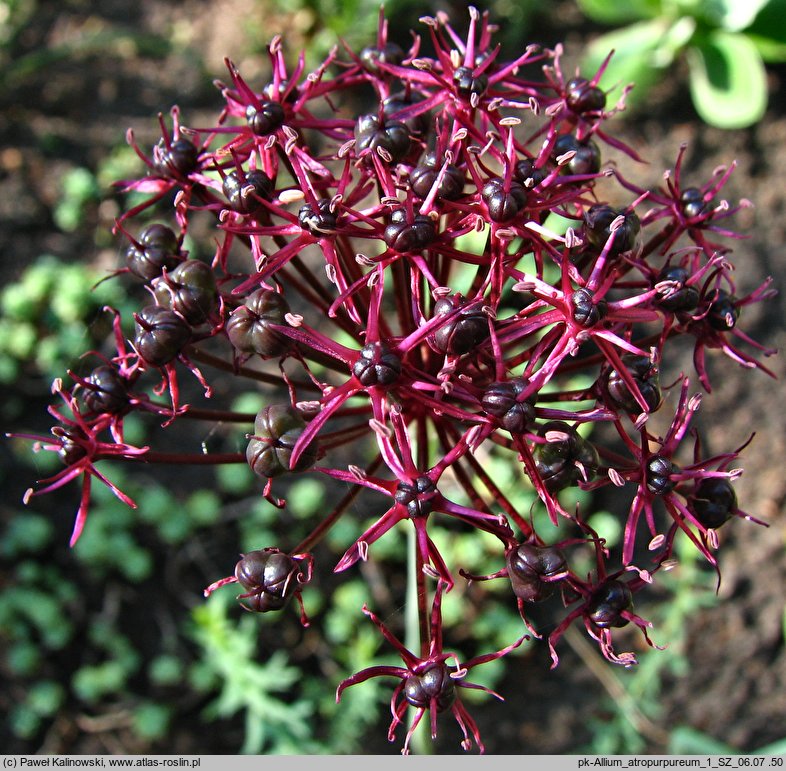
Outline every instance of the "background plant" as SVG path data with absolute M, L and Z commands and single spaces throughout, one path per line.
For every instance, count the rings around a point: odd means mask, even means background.
M 613 100 L 626 84 L 635 83 L 636 87 L 629 100 L 631 107 L 646 110 L 652 87 L 668 75 L 673 77 L 677 61 L 687 66 L 687 79 L 693 104 L 702 120 L 711 125 L 726 129 L 737 129 L 751 126 L 763 117 L 767 104 L 768 92 L 766 64 L 786 61 L 786 7 L 781 0 L 697 2 L 693 0 L 642 0 L 623 4 L 604 0 L 580 0 L 579 5 L 589 18 L 603 25 L 613 25 L 615 30 L 599 35 L 589 46 L 582 65 L 588 71 L 594 71 L 612 49 L 615 53 L 600 82 L 602 88 L 611 90 Z
M 176 524 L 174 516 L 167 517 L 162 515 L 162 522 L 166 522 L 168 520 L 167 528 L 173 532 L 180 530 L 183 532 L 188 532 L 190 528 Z M 221 476 L 225 476 L 227 480 L 238 478 L 234 473 L 235 470 L 241 471 L 241 469 L 233 467 L 222 467 Z M 361 689 L 353 689 L 352 691 L 347 692 L 346 701 L 347 699 L 347 705 L 350 705 L 354 699 L 358 698 L 363 692 Z M 185 541 L 182 542 L 184 547 L 188 553 L 193 554 L 194 544 L 190 536 L 187 536 Z M 500 590 L 504 591 L 504 587 L 500 587 L 494 582 L 490 582 L 487 588 L 495 594 L 499 594 Z M 153 505 L 151 500 L 145 500 L 145 510 L 153 511 L 155 507 Z M 350 532 L 345 532 L 342 537 L 337 537 L 336 539 L 339 544 L 343 541 L 345 542 Z M 139 501 L 139 491 L 134 488 L 129 490 Z M 309 596 L 312 603 L 314 602 L 314 593 L 313 586 Z M 297 497 L 296 495 L 297 500 L 301 500 L 303 496 L 302 492 L 298 492 Z M 247 411 L 253 411 L 257 407 L 247 406 L 246 407 Z M 146 486 L 152 484 L 152 478 L 146 480 Z M 162 666 L 160 671 L 165 674 L 166 672 L 166 667 Z M 236 723 L 236 727 L 243 725 L 242 724 L 242 719 Z M 100 702 L 95 705 L 97 706 L 99 713 L 101 708 Z M 230 550 L 233 554 L 235 550 L 234 544 Z M 66 506 L 69 506 L 69 499 L 66 497 Z M 356 600 L 354 604 L 356 608 L 360 604 Z M 279 620 L 275 626 L 280 627 L 281 621 Z M 164 505 L 161 510 L 166 512 L 166 505 Z M 204 476 L 203 474 L 200 483 L 204 483 Z M 112 470 L 113 479 L 116 471 Z M 38 456 L 39 463 L 42 457 L 43 456 Z M 347 603 L 347 607 L 351 607 L 351 603 Z M 201 253 L 203 258 L 206 256 L 205 253 Z M 43 468 L 39 468 L 39 472 L 43 471 Z M 336 651 L 340 650 L 337 644 Z M 122 482 L 124 478 L 117 480 Z M 39 504 L 43 503 L 43 498 L 39 503 Z M 527 506 L 526 501 L 522 505 Z M 166 500 L 165 495 L 162 500 Z M 488 570 L 491 570 L 491 566 L 489 566 Z M 222 492 L 222 498 L 225 493 Z M 122 127 L 120 127 L 120 131 L 122 131 Z M 222 473 L 226 470 L 226 474 Z M 319 616 L 317 616 L 317 620 L 319 620 Z M 353 691 L 357 690 L 357 694 Z M 241 746 L 239 742 L 237 746 Z M 142 441 L 140 436 L 139 441 Z M 214 487 L 214 490 L 219 489 Z M 172 536 L 168 536 L 170 539 Z M 465 556 L 463 559 L 467 559 Z M 225 729 L 227 727 L 225 723 Z

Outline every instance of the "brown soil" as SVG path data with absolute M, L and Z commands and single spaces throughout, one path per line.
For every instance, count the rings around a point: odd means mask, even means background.
M 152 34 L 177 24 L 184 52 L 199 50 L 205 59 L 169 53 L 162 60 L 121 42 L 108 54 L 72 54 L 27 73 L 17 71 L 0 92 L 0 283 L 10 281 L 36 256 L 47 251 L 68 259 L 114 260 L 115 244 L 95 247 L 95 228 L 107 228 L 116 212 L 111 201 L 90 208 L 85 226 L 69 234 L 56 229 L 52 216 L 62 172 L 77 165 L 94 168 L 132 125 L 142 137 L 155 135 L 154 115 L 178 102 L 193 120 L 212 113 L 218 101 L 209 79 L 224 76 L 222 57 L 230 54 L 253 73 L 260 64 L 236 20 L 260 7 L 252 0 L 191 0 L 178 4 L 154 0 L 134 4 L 101 0 L 88 13 L 80 3 L 39 2 L 39 13 L 16 45 L 19 56 L 69 42 L 94 30 L 130 30 Z M 785 361 L 782 355 L 767 361 L 779 380 L 732 365 L 717 352 L 710 357 L 714 391 L 703 403 L 699 422 L 707 447 L 717 452 L 742 444 L 753 430 L 757 435 L 741 456 L 745 472 L 737 484 L 741 507 L 771 524 L 767 528 L 738 520 L 722 531 L 720 600 L 713 608 L 696 610 L 686 621 L 685 672 L 665 674 L 656 717 L 639 721 L 648 752 L 666 753 L 665 733 L 677 726 L 691 726 L 745 753 L 786 736 L 786 648 L 784 644 L 784 588 L 786 584 L 786 476 L 782 468 L 786 456 Z M 756 204 L 735 222 L 751 236 L 735 245 L 739 294 L 749 292 L 771 274 L 779 285 L 784 274 L 786 149 L 785 70 L 772 69 L 770 110 L 761 124 L 747 131 L 724 132 L 701 125 L 674 79 L 652 99 L 652 111 L 617 126 L 620 137 L 643 152 L 650 165 L 628 170 L 646 185 L 657 183 L 661 169 L 672 168 L 680 143 L 689 143 L 685 176 L 703 183 L 716 166 L 735 160 L 738 165 L 724 193 L 732 202 L 746 197 Z M 489 703 L 475 710 L 489 753 L 575 753 L 589 741 L 592 720 L 608 718 L 607 689 L 616 687 L 603 668 L 592 669 L 598 655 L 567 643 L 560 668 L 550 671 L 545 645 L 526 657 L 505 683 L 506 704 Z M 786 349 L 784 294 L 772 301 L 745 311 L 745 331 L 768 348 Z M 184 727 L 176 742 L 179 752 L 234 752 L 216 739 L 189 735 Z M 20 425 L 42 427 L 47 383 L 35 394 L 26 393 L 29 409 L 17 419 Z M 3 500 L 20 498 L 19 474 L 30 475 L 26 469 L 5 475 Z M 457 738 L 446 720 L 438 749 L 448 754 L 458 750 Z M 379 730 L 368 746 L 370 752 L 396 752 Z M 689 350 L 681 361 L 668 363 L 674 376 L 691 368 Z M 578 46 L 588 30 L 568 26 L 569 46 Z M 40 747 L 15 743 L 13 751 L 36 752 Z M 70 751 L 94 752 L 96 745 L 85 742 Z M 279 20 L 267 18 L 266 40 Z M 2 449 L 9 470 L 16 462 Z

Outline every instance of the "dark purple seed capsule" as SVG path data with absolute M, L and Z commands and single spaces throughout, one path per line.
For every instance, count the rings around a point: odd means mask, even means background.
M 265 136 L 271 134 L 283 125 L 285 118 L 285 113 L 281 103 L 270 101 L 265 101 L 259 107 L 249 104 L 246 109 L 246 118 L 247 124 L 253 133 L 258 136 Z
M 152 366 L 162 367 L 176 358 L 191 338 L 191 327 L 181 315 L 170 309 L 157 305 L 148 305 L 135 315 L 137 329 L 134 344 L 137 351 L 144 362 Z
M 532 544 L 522 543 L 507 552 L 506 557 L 508 575 L 516 597 L 526 602 L 538 602 L 547 598 L 552 594 L 556 581 L 545 580 L 566 572 L 567 564 L 564 555 L 556 546 L 537 546 Z
M 659 307 L 673 313 L 694 311 L 699 303 L 699 292 L 694 286 L 687 284 L 690 275 L 686 268 L 678 266 L 670 266 L 661 271 L 656 280 L 656 284 L 663 284 L 665 288 L 658 302 Z
M 468 99 L 474 95 L 481 96 L 486 90 L 488 86 L 488 79 L 484 73 L 477 76 L 473 76 L 473 69 L 461 66 L 454 71 L 453 81 L 457 92 L 461 97 Z
M 337 227 L 337 215 L 331 208 L 331 199 L 321 199 L 315 204 L 306 204 L 301 207 L 298 213 L 298 222 L 301 228 L 318 238 L 334 234 Z
M 526 158 L 519 161 L 515 164 L 513 178 L 526 188 L 531 188 L 536 186 L 542 182 L 548 174 L 548 169 L 540 167 L 536 167 L 532 159 Z
M 359 57 L 363 66 L 367 71 L 375 74 L 380 72 L 380 64 L 400 65 L 405 56 L 403 49 L 395 43 L 391 42 L 387 42 L 381 47 L 371 45 L 364 47 L 361 51 Z
M 261 200 L 270 200 L 274 189 L 272 181 L 263 171 L 255 169 L 241 175 L 236 171 L 231 172 L 223 180 L 223 191 L 231 208 L 241 214 L 254 214 L 262 208 Z
M 711 303 L 706 317 L 707 321 L 712 328 L 721 332 L 729 331 L 736 326 L 740 314 L 740 310 L 736 303 L 736 298 L 724 290 L 716 289 L 714 298 Z
M 421 198 L 427 197 L 439 176 L 442 165 L 437 158 L 436 153 L 431 152 L 426 155 L 421 163 L 412 170 L 409 177 L 410 185 L 414 193 Z M 464 174 L 454 165 L 448 164 L 437 190 L 437 197 L 448 200 L 452 200 L 461 196 L 465 183 Z
M 92 371 L 85 381 L 83 400 L 89 409 L 97 413 L 119 414 L 125 411 L 129 405 L 128 382 L 113 365 L 101 365 Z
M 290 311 L 289 305 L 282 294 L 272 290 L 262 288 L 255 291 L 248 296 L 243 304 L 233 311 L 226 323 L 227 336 L 237 351 L 246 354 L 257 354 L 263 357 L 279 356 L 289 348 L 290 343 L 289 338 L 277 331 L 272 327 L 285 325 L 285 317 Z
M 587 241 L 598 250 L 603 249 L 611 234 L 611 225 L 618 217 L 623 216 L 622 224 L 617 228 L 609 254 L 615 256 L 632 250 L 638 244 L 641 227 L 639 219 L 635 212 L 614 208 L 606 204 L 597 204 L 590 207 L 585 214 L 584 221 L 584 231 Z
M 256 474 L 269 479 L 290 472 L 300 472 L 306 470 L 316 462 L 318 450 L 316 440 L 312 440 L 304 449 L 293 468 L 291 462 L 293 449 L 307 425 L 298 412 L 288 404 L 277 404 L 268 406 L 258 413 L 255 421 L 254 435 L 249 441 L 246 454 L 249 465 Z
M 599 172 L 601 164 L 601 153 L 596 143 L 592 140 L 579 141 L 571 134 L 563 134 L 558 136 L 552 148 L 551 158 L 555 163 L 557 158 L 572 151 L 576 154 L 562 167 L 564 174 L 577 175 L 595 174 Z
M 361 349 L 359 358 L 352 367 L 352 374 L 366 387 L 377 386 L 386 387 L 391 385 L 397 381 L 401 373 L 402 363 L 400 357 L 389 349 L 384 343 L 377 342 L 368 344 Z
M 506 187 L 504 179 L 497 177 L 487 181 L 482 188 L 481 197 L 487 208 L 490 219 L 495 222 L 500 223 L 510 222 L 525 208 L 527 201 L 527 194 L 525 188 L 513 179 Z
M 165 225 L 156 223 L 148 226 L 140 234 L 136 244 L 132 244 L 126 251 L 127 262 L 130 271 L 147 282 L 161 275 L 164 270 L 173 270 L 182 259 L 179 252 L 179 242 L 175 232 Z
M 646 468 L 646 486 L 649 491 L 656 495 L 665 495 L 669 493 L 674 489 L 677 482 L 670 477 L 679 471 L 678 467 L 667 458 L 660 455 L 654 455 L 647 461 Z
M 576 484 L 585 478 L 589 479 L 596 472 L 599 465 L 599 456 L 594 446 L 578 434 L 576 430 L 568 424 L 561 421 L 550 421 L 542 426 L 540 432 L 545 437 L 548 433 L 561 434 L 560 438 L 535 445 L 533 455 L 538 473 L 547 490 L 553 493 Z
M 426 133 L 431 125 L 430 122 L 428 112 L 422 112 L 412 116 L 399 119 L 396 114 L 418 103 L 419 100 L 414 98 L 412 94 L 408 94 L 405 92 L 399 92 L 390 96 L 383 100 L 382 105 L 383 116 L 386 122 L 389 120 L 400 121 L 404 123 L 408 128 L 413 136 L 419 137 Z
M 659 374 L 657 366 L 647 357 L 634 354 L 626 354 L 622 360 L 631 378 L 637 386 L 650 412 L 656 411 L 662 403 L 662 396 L 659 384 Z M 609 368 L 605 373 L 604 379 L 606 391 L 612 404 L 632 414 L 638 414 L 642 409 L 622 376 L 617 370 Z
M 606 316 L 607 310 L 607 304 L 604 298 L 595 303 L 592 293 L 583 288 L 575 290 L 571 298 L 573 320 L 579 325 L 585 328 L 590 328 L 596 325 Z
M 244 556 L 235 566 L 235 577 L 248 594 L 239 598 L 245 607 L 256 612 L 263 612 L 279 610 L 286 606 L 302 582 L 302 574 L 296 561 L 289 556 L 275 549 L 253 550 Z
M 451 707 L 456 697 L 454 680 L 450 677 L 450 671 L 444 662 L 435 662 L 417 674 L 411 674 L 404 679 L 404 695 L 407 702 L 412 706 L 419 709 L 431 709 L 432 703 L 436 703 L 436 712 L 441 712 Z
M 410 130 L 403 122 L 390 120 L 383 122 L 374 115 L 364 115 L 358 121 L 355 128 L 356 150 L 358 154 L 370 152 L 377 153 L 381 157 L 388 156 L 392 162 L 399 162 L 406 156 L 411 144 Z
M 154 280 L 152 284 L 157 301 L 161 306 L 170 308 L 178 313 L 191 325 L 197 325 L 207 320 L 215 309 L 218 302 L 218 295 L 215 277 L 210 266 L 199 260 L 184 260 L 173 271 Z
M 606 96 L 604 92 L 596 86 L 591 85 L 589 81 L 581 77 L 577 77 L 569 81 L 566 85 L 566 105 L 574 112 L 579 114 L 602 111 L 606 103 Z
M 51 430 L 52 435 L 58 439 L 60 443 L 60 447 L 57 453 L 64 465 L 70 466 L 76 463 L 87 455 L 85 444 L 87 441 L 87 437 L 81 429 L 75 426 L 74 427 L 54 426 Z
M 585 610 L 586 617 L 599 628 L 604 629 L 612 627 L 622 627 L 629 623 L 622 613 L 631 609 L 633 602 L 632 593 L 629 587 L 624 583 L 615 579 L 607 581 L 596 589 L 590 597 Z
M 693 187 L 689 187 L 682 191 L 680 198 L 680 203 L 683 215 L 689 220 L 707 213 L 713 208 L 713 204 L 712 200 L 705 200 L 704 194 L 700 189 Z
M 181 138 L 172 142 L 168 148 L 162 138 L 154 149 L 153 160 L 155 168 L 162 176 L 173 177 L 183 177 L 197 170 L 199 152 L 195 145 L 187 139 Z
M 689 507 L 696 518 L 704 527 L 715 529 L 719 528 L 733 516 L 738 509 L 737 496 L 730 481 L 726 478 L 707 477 L 701 480 L 688 500 Z
M 519 395 L 523 393 L 529 383 L 523 378 L 515 378 L 507 381 L 496 382 L 487 387 L 482 397 L 481 404 L 486 413 L 498 419 L 502 427 L 513 433 L 523 433 L 534 423 L 536 394 L 532 394 L 524 401 L 519 400 Z
M 408 515 L 412 518 L 424 517 L 431 513 L 435 499 L 438 493 L 436 486 L 430 477 L 424 475 L 417 478 L 413 483 L 407 482 L 400 482 L 394 495 L 396 501 L 406 507 Z
M 435 349 L 441 353 L 452 355 L 463 355 L 473 350 L 488 338 L 490 333 L 488 319 L 479 306 L 466 307 L 467 301 L 459 296 L 441 298 L 434 305 L 434 316 L 447 316 L 457 310 L 460 311 L 441 327 L 429 338 Z
M 383 234 L 383 239 L 389 248 L 402 254 L 422 251 L 436 238 L 436 230 L 433 219 L 424 215 L 415 215 L 411 222 L 406 220 L 406 213 L 401 209 L 391 215 L 391 221 L 386 227 Z

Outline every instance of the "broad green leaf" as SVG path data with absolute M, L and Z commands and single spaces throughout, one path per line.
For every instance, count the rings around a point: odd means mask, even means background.
M 745 29 L 745 33 L 756 45 L 763 58 L 769 62 L 777 62 L 786 61 L 786 0 L 770 0 L 758 14 L 752 24 Z
M 660 0 L 632 0 L 622 3 L 617 0 L 579 0 L 578 4 L 582 12 L 587 16 L 597 22 L 616 26 L 633 22 L 642 19 L 654 18 L 660 15 L 662 9 Z
M 767 85 L 764 65 L 753 43 L 741 34 L 716 30 L 688 50 L 690 71 L 689 79 L 692 98 L 700 117 L 708 124 L 725 129 L 737 129 L 749 126 L 761 119 L 767 107 Z
M 728 31 L 739 31 L 746 28 L 753 22 L 760 10 L 768 4 L 769 0 L 713 0 L 710 4 L 714 13 L 713 17 L 717 17 L 717 23 Z
M 654 60 L 669 26 L 668 22 L 662 19 L 637 23 L 603 35 L 593 41 L 587 48 L 586 54 L 581 64 L 581 70 L 587 78 L 596 72 L 610 51 L 614 53 L 599 83 L 600 87 L 607 92 L 607 103 L 610 107 L 617 102 L 624 88 L 632 83 L 636 86 L 627 99 L 628 104 L 640 103 L 650 88 L 662 74 L 656 70 Z

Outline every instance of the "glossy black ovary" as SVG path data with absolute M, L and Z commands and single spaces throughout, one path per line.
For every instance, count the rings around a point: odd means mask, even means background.
M 527 191 L 520 183 L 513 180 L 506 184 L 505 180 L 500 177 L 495 177 L 488 180 L 484 185 L 481 191 L 481 198 L 486 206 L 490 220 L 499 223 L 506 223 L 511 221 L 526 207 L 527 199 Z
M 596 325 L 606 316 L 607 310 L 607 303 L 604 298 L 596 302 L 591 292 L 583 288 L 579 288 L 571 295 L 571 309 L 573 320 L 580 326 L 586 328 L 590 328 Z
M 249 103 L 246 109 L 246 121 L 252 133 L 258 136 L 265 136 L 274 132 L 283 125 L 285 118 L 285 112 L 283 107 L 280 103 L 272 101 L 264 101 L 258 107 Z
M 367 387 L 376 386 L 387 387 L 393 385 L 398 379 L 401 373 L 402 363 L 400 357 L 382 342 L 374 342 L 366 345 L 361 349 L 359 357 L 352 367 L 352 372 L 362 385 Z
M 729 331 L 736 326 L 740 313 L 739 308 L 736 304 L 736 298 L 732 295 L 722 289 L 717 289 L 710 304 L 706 319 L 710 326 L 714 329 L 721 332 Z
M 182 259 L 179 250 L 179 244 L 178 237 L 171 228 L 159 223 L 155 223 L 146 227 L 139 235 L 136 243 L 129 246 L 126 252 L 126 257 L 129 270 L 137 276 L 148 282 L 161 275 L 164 270 L 173 270 Z
M 227 336 L 237 351 L 244 354 L 257 354 L 263 357 L 271 357 L 280 355 L 288 349 L 290 340 L 273 327 L 285 325 L 285 317 L 290 311 L 289 306 L 282 293 L 263 288 L 254 291 L 245 299 L 244 303 L 233 311 L 226 323 Z
M 207 320 L 218 305 L 218 294 L 216 280 L 211 267 L 202 261 L 189 259 L 181 262 L 170 272 L 153 280 L 152 285 L 157 302 L 162 306 L 177 311 L 190 325 L 198 325 Z
M 694 187 L 690 187 L 685 189 L 681 192 L 679 200 L 682 213 L 688 219 L 692 219 L 703 215 L 712 210 L 713 206 L 712 200 L 705 200 L 705 194 L 699 189 Z
M 602 111 L 606 103 L 606 94 L 599 88 L 593 85 L 585 78 L 577 77 L 572 79 L 566 84 L 565 93 L 565 100 L 568 107 L 575 113 L 579 114 Z
M 659 370 L 649 357 L 633 354 L 627 354 L 622 357 L 622 361 L 630 377 L 634 381 L 650 412 L 656 411 L 662 402 L 662 395 L 659 383 Z M 631 414 L 639 414 L 642 409 L 625 380 L 617 369 L 608 368 L 604 375 L 606 391 L 613 406 L 620 408 Z
M 434 702 L 438 713 L 450 708 L 456 697 L 454 680 L 450 677 L 450 670 L 444 662 L 433 662 L 417 674 L 413 673 L 405 678 L 403 691 L 406 701 L 412 706 L 419 709 L 429 709 Z
M 315 204 L 304 204 L 300 209 L 298 213 L 298 223 L 301 228 L 317 238 L 335 234 L 337 226 L 337 216 L 335 212 L 331 207 L 331 199 L 321 199 Z
M 565 555 L 555 546 L 539 546 L 527 543 L 523 543 L 507 551 L 506 558 L 508 575 L 514 593 L 518 599 L 527 602 L 540 602 L 551 595 L 557 581 L 546 580 L 558 576 L 567 570 Z
M 427 216 L 418 214 L 413 216 L 412 220 L 408 220 L 406 213 L 402 208 L 391 214 L 391 220 L 384 230 L 383 239 L 388 247 L 400 253 L 410 253 L 422 251 L 435 239 L 436 235 L 434 220 Z
M 154 157 L 153 162 L 157 172 L 166 177 L 183 177 L 195 171 L 198 166 L 199 149 L 189 140 L 182 137 L 167 145 L 164 140 L 160 140 L 154 151 Z
M 497 419 L 502 427 L 513 433 L 523 433 L 535 422 L 535 406 L 537 395 L 533 393 L 524 400 L 519 398 L 529 384 L 525 378 L 514 378 L 506 381 L 500 381 L 493 383 L 486 388 L 481 399 L 483 410 Z
M 294 448 L 307 425 L 297 410 L 288 404 L 274 404 L 263 408 L 257 415 L 254 426 L 254 434 L 248 443 L 246 454 L 247 460 L 252 470 L 261 477 L 272 478 L 286 473 L 303 471 L 313 465 L 317 458 L 317 443 L 314 439 L 306 446 L 293 467 L 291 461 Z
M 376 74 L 380 72 L 380 64 L 384 65 L 387 64 L 396 66 L 401 64 L 405 56 L 403 49 L 395 43 L 391 42 L 387 42 L 382 46 L 370 45 L 363 48 L 360 53 L 359 57 L 362 65 L 367 71 Z
M 134 344 L 137 351 L 144 362 L 152 366 L 162 367 L 176 358 L 188 342 L 192 334 L 191 327 L 181 315 L 171 309 L 156 305 L 145 306 L 136 316 L 136 333 Z
M 129 404 L 128 382 L 113 365 L 105 364 L 94 369 L 85 380 L 83 400 L 89 409 L 95 413 L 120 414 L 126 410 Z
M 460 296 L 442 297 L 434 304 L 434 316 L 448 316 L 458 310 L 452 317 L 431 336 L 430 341 L 439 352 L 451 355 L 462 355 L 471 351 L 487 339 L 490 333 L 488 319 L 479 306 L 466 307 L 468 302 Z
M 671 492 L 676 485 L 676 481 L 671 478 L 679 470 L 676 465 L 667 458 L 657 454 L 650 457 L 646 465 L 645 479 L 647 489 L 652 493 L 656 495 L 665 495 Z
M 236 171 L 230 172 L 223 180 L 223 191 L 231 209 L 241 214 L 250 215 L 256 213 L 263 207 L 262 200 L 271 200 L 274 188 L 272 181 L 264 171 L 256 169 L 243 173 Z
M 383 121 L 374 115 L 364 115 L 358 119 L 355 129 L 356 151 L 358 155 L 368 152 L 376 153 L 382 157 L 386 156 L 393 162 L 401 161 L 406 155 L 409 150 L 411 143 L 410 131 L 406 124 L 399 121 L 391 120 Z
M 619 217 L 623 217 L 622 222 L 615 232 L 614 239 L 609 250 L 610 255 L 615 256 L 633 250 L 639 240 L 641 227 L 639 219 L 635 212 L 612 207 L 606 204 L 597 204 L 590 207 L 585 214 L 584 220 L 584 231 L 587 241 L 597 249 L 603 249 L 611 235 L 611 225 Z
M 615 579 L 611 579 L 598 586 L 588 600 L 585 610 L 586 617 L 596 626 L 602 629 L 613 627 L 622 627 L 630 622 L 622 614 L 632 608 L 633 601 L 631 589 L 625 583 Z
M 738 509 L 736 492 L 728 478 L 722 477 L 708 477 L 701 480 L 688 500 L 689 508 L 699 522 L 706 528 L 717 529 L 730 519 Z
M 296 561 L 289 556 L 275 549 L 253 550 L 242 557 L 235 567 L 235 577 L 248 594 L 240 598 L 245 607 L 256 612 L 264 612 L 283 609 L 299 587 L 300 569 Z
M 431 513 L 438 491 L 436 486 L 429 476 L 423 475 L 418 477 L 412 482 L 399 482 L 394 497 L 397 502 L 406 507 L 408 515 L 412 518 L 424 517 Z
M 555 161 L 569 152 L 575 153 L 562 167 L 563 173 L 573 175 L 580 175 L 595 174 L 599 172 L 601 164 L 601 154 L 598 146 L 591 138 L 580 142 L 573 134 L 561 134 L 556 139 L 551 152 L 551 160 Z
M 659 273 L 656 279 L 656 285 L 664 285 L 664 290 L 658 300 L 659 307 L 673 313 L 690 312 L 696 309 L 699 303 L 699 292 L 694 286 L 687 283 L 690 277 L 690 273 L 686 268 L 679 266 L 668 266 Z
M 410 186 L 417 196 L 421 198 L 427 197 L 440 174 L 442 166 L 434 152 L 430 152 L 423 159 L 412 171 L 409 176 Z M 461 196 L 465 182 L 464 173 L 453 164 L 447 164 L 437 191 L 437 197 L 448 200 L 452 200 Z
M 548 174 L 548 169 L 541 167 L 537 167 L 534 160 L 529 158 L 525 158 L 520 160 L 515 164 L 513 178 L 526 188 L 531 188 L 536 186 L 542 182 Z
M 461 66 L 454 71 L 453 80 L 457 94 L 462 97 L 468 99 L 474 95 L 479 97 L 484 94 L 488 86 L 488 79 L 485 74 L 479 74 L 474 77 L 472 68 Z
M 584 479 L 592 476 L 599 466 L 599 459 L 597 451 L 593 445 L 578 434 L 575 428 L 561 421 L 549 421 L 541 427 L 540 432 L 543 437 L 550 433 L 560 436 L 559 438 L 535 444 L 533 455 L 538 473 L 546 489 L 552 493 L 573 485 Z

